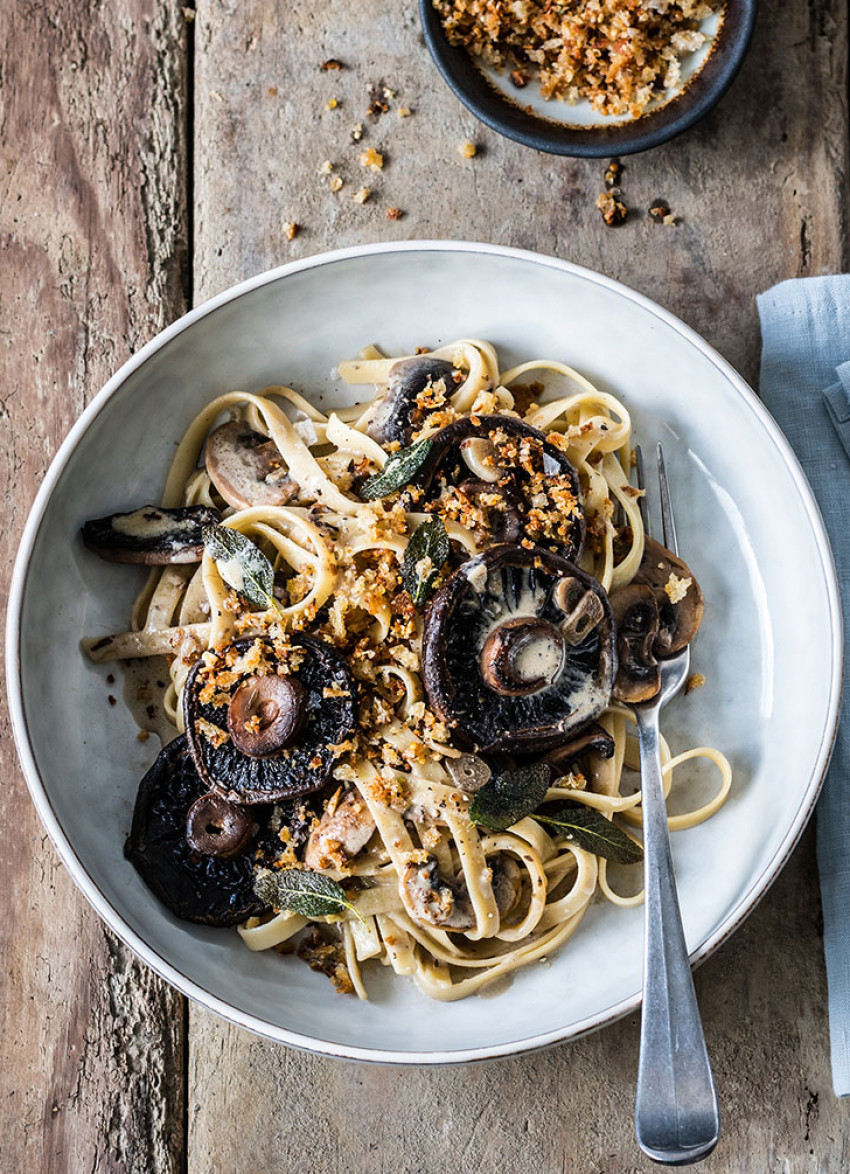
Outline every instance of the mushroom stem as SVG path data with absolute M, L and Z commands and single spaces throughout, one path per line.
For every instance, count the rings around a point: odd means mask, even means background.
M 517 617 L 498 626 L 489 635 L 482 650 L 480 661 L 482 676 L 489 687 L 504 696 L 525 696 L 545 688 L 556 678 L 562 666 L 564 654 L 563 640 L 557 628 L 549 621 L 535 617 Z
M 272 674 L 264 676 L 252 676 L 243 681 L 232 696 L 228 712 L 228 727 L 235 746 L 243 753 L 254 758 L 270 756 L 290 745 L 302 727 L 306 716 L 302 689 L 298 682 L 286 676 Z

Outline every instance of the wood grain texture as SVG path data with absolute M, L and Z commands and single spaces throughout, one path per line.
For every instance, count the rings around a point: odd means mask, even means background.
M 196 23 L 195 120 L 203 129 L 195 153 L 195 300 L 288 259 L 363 241 L 432 237 L 481 239 L 553 253 L 619 278 L 669 307 L 700 331 L 751 380 L 758 371 L 758 334 L 754 295 L 781 278 L 835 271 L 846 264 L 847 13 L 840 0 L 764 0 L 753 51 L 724 103 L 698 128 L 663 148 L 627 161 L 623 190 L 633 213 L 621 229 L 605 228 L 594 206 L 605 163 L 537 156 L 479 126 L 446 90 L 421 45 L 414 7 L 345 0 L 326 7 L 302 0 L 272 7 L 259 0 L 205 0 Z M 636 1019 L 546 1053 L 490 1065 L 426 1071 L 379 1069 L 305 1056 L 270 1045 L 194 1007 L 190 1008 L 189 1171 L 195 1174 L 221 1169 L 417 1174 L 451 1165 L 466 1174 L 504 1169 L 622 1174 L 649 1169 L 632 1138 L 632 1104 L 638 1040 Z M 698 972 L 698 988 L 722 1099 L 724 1134 L 720 1150 L 702 1166 L 707 1172 L 825 1174 L 848 1168 L 849 1109 L 831 1095 L 818 892 L 811 831 L 772 891 L 741 932 Z M 390 112 L 370 121 L 368 84 L 384 83 L 397 93 Z M 645 213 L 654 198 L 665 197 L 682 221 L 673 229 L 653 224 Z M 368 145 L 385 153 L 384 171 L 364 173 L 356 157 Z M 334 194 L 319 167 L 328 159 L 345 186 Z M 331 56 L 343 60 L 346 70 L 322 73 L 320 63 Z M 374 191 L 362 207 L 351 196 L 364 183 Z M 467 139 L 480 148 L 470 161 L 458 152 Z M 290 243 L 283 228 L 291 220 L 303 227 Z M 402 220 L 386 219 L 388 206 L 402 208 Z M 363 142 L 354 144 L 349 133 L 360 122 Z M 397 105 L 410 107 L 411 117 L 399 120 Z
M 0 490 L 5 504 L 0 547 L 0 599 L 6 600 L 10 568 L 29 505 L 58 444 L 93 393 L 133 351 L 183 309 L 182 270 L 185 265 L 185 35 L 180 10 L 151 0 L 124 0 L 119 6 L 87 0 L 51 0 L 41 4 L 0 5 L 0 42 L 4 47 L 0 88 L 0 341 Z M 8 912 L 0 927 L 4 1027 L 0 1042 L 0 1170 L 11 1172 L 177 1171 L 183 1164 L 183 1002 L 104 929 L 63 870 L 38 822 L 17 766 L 4 699 L 0 723 L 0 771 L 4 792 L 0 815 L 0 888 Z

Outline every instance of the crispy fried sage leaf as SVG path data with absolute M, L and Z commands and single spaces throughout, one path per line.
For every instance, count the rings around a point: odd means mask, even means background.
M 249 538 L 237 531 L 228 527 L 216 525 L 204 527 L 203 534 L 205 548 L 214 560 L 222 578 L 236 593 L 253 607 L 276 611 L 280 611 L 280 605 L 273 595 L 274 573 L 271 563 L 259 548 Z
M 435 516 L 416 528 L 405 549 L 401 570 L 402 580 L 413 601 L 415 606 L 421 606 L 429 596 L 436 578 L 449 556 L 450 544 L 445 526 L 441 518 Z
M 286 910 L 311 918 L 338 915 L 344 910 L 350 910 L 362 921 L 360 915 L 346 896 L 344 889 L 335 881 L 323 874 L 307 869 L 290 868 L 274 872 L 265 868 L 258 871 L 254 884 L 254 891 L 264 901 L 278 911 Z
M 401 449 L 390 455 L 383 469 L 378 473 L 366 479 L 360 490 L 360 496 L 366 500 L 381 499 L 408 484 L 424 463 L 430 452 L 433 442 L 430 438 L 426 438 L 409 447 Z
M 543 762 L 504 772 L 493 778 L 476 793 L 469 808 L 469 817 L 473 823 L 498 831 L 505 830 L 533 812 L 544 801 L 551 777 L 550 768 Z
M 599 811 L 580 804 L 572 805 L 568 804 L 550 814 L 533 816 L 537 821 L 557 829 L 558 833 L 580 848 L 614 862 L 624 864 L 639 863 L 643 858 L 642 847 Z

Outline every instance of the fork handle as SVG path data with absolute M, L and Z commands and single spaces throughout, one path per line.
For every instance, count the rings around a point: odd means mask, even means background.
M 656 1162 L 671 1165 L 685 1165 L 707 1156 L 716 1144 L 720 1130 L 719 1107 L 696 998 L 675 885 L 662 780 L 657 707 L 636 707 L 640 750 L 644 845 L 645 924 L 643 1003 L 634 1131 L 642 1150 Z

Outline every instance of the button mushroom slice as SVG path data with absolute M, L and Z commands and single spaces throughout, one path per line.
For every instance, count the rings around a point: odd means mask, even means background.
M 546 548 L 500 545 L 472 558 L 456 570 L 436 592 L 426 613 L 423 636 L 423 677 L 431 708 L 450 726 L 455 746 L 489 755 L 494 751 L 537 753 L 561 744 L 602 713 L 610 700 L 615 668 L 613 617 L 603 587 L 573 564 Z M 599 602 L 601 619 L 572 644 L 565 640 L 560 627 L 569 619 L 555 597 L 558 583 L 573 579 L 582 596 L 590 592 Z
M 446 930 L 465 931 L 473 928 L 475 924 L 474 911 L 464 885 L 448 882 L 441 876 L 436 858 L 430 854 L 422 852 L 407 864 L 399 878 L 399 892 L 403 905 L 412 919 L 418 923 Z
M 561 746 L 549 751 L 541 760 L 550 766 L 554 778 L 570 773 L 573 767 L 589 755 L 594 754 L 604 759 L 611 759 L 615 752 L 615 741 L 602 726 L 594 723 L 576 738 Z
M 228 729 L 235 745 L 242 753 L 252 757 L 265 757 L 276 753 L 293 743 L 307 719 L 304 692 L 298 681 L 287 676 L 272 674 L 263 676 L 252 676 L 243 681 L 232 695 L 227 715 Z
M 186 836 L 189 814 L 200 832 L 204 810 L 209 814 L 207 787 L 195 769 L 184 735 L 165 746 L 139 785 L 130 832 L 125 845 L 125 854 L 155 897 L 180 919 L 203 924 L 229 927 L 267 910 L 254 891 L 254 861 L 251 849 L 255 835 L 262 835 L 267 823 L 267 812 L 241 813 L 235 818 L 241 829 L 227 854 L 204 851 L 205 845 Z
M 316 870 L 337 866 L 354 858 L 366 846 L 376 829 L 376 824 L 365 802 L 357 791 L 349 791 L 338 803 L 333 811 L 324 813 L 317 828 L 310 834 L 304 854 L 304 863 L 309 867 Z
M 633 582 L 646 585 L 654 591 L 659 613 L 659 627 L 654 649 L 656 655 L 662 658 L 678 653 L 693 639 L 701 624 L 704 604 L 702 592 L 689 567 L 672 552 L 651 538 L 646 537 L 643 557 Z
M 564 657 L 564 641 L 557 627 L 549 621 L 538 617 L 517 617 L 495 627 L 485 641 L 480 658 L 481 673 L 487 685 L 502 696 L 525 696 L 539 691 L 552 683 L 560 672 Z
M 657 640 L 659 620 L 656 596 L 649 586 L 633 582 L 609 596 L 615 622 L 618 669 L 612 693 L 617 700 L 628 703 L 636 703 L 649 700 L 657 694 L 661 686 L 660 669 L 654 653 L 654 646 Z
M 254 506 L 283 506 L 298 494 L 298 485 L 290 476 L 283 458 L 272 440 L 240 423 L 231 421 L 217 428 L 207 436 L 204 456 L 206 469 L 212 483 L 227 503 L 235 509 L 242 509 Z
M 222 858 L 232 857 L 246 850 L 251 840 L 254 826 L 253 816 L 244 807 L 228 803 L 218 794 L 210 792 L 199 797 L 190 807 L 186 817 L 186 839 L 189 847 L 202 854 Z
M 565 619 L 559 624 L 559 630 L 564 640 L 571 646 L 580 644 L 604 617 L 604 607 L 598 594 L 594 590 L 589 590 L 576 579 L 563 579 L 556 586 L 553 592 L 553 599 L 565 614 Z
M 466 794 L 474 794 L 489 781 L 492 776 L 492 771 L 489 765 L 480 758 L 471 754 L 463 753 L 455 758 L 448 758 L 444 760 L 444 765 L 456 786 Z
M 87 547 L 106 561 L 127 564 L 158 565 L 199 563 L 203 556 L 203 531 L 206 526 L 218 524 L 221 519 L 219 512 L 209 507 L 193 506 L 168 509 L 151 504 L 131 512 L 112 515 L 87 521 L 81 528 L 82 540 Z
M 460 452 L 464 461 L 477 480 L 487 483 L 496 483 L 505 475 L 505 470 L 498 465 L 495 447 L 489 438 L 479 437 L 471 437 L 462 441 L 460 445 Z
M 183 692 L 184 724 L 194 762 L 203 781 L 230 802 L 248 804 L 271 803 L 321 790 L 336 762 L 336 747 L 346 741 L 354 731 L 356 712 L 356 688 L 346 660 L 332 647 L 317 637 L 297 633 L 290 640 L 291 657 L 265 637 L 243 639 L 199 659 L 187 677 Z
M 583 545 L 585 521 L 578 475 L 567 456 L 547 440 L 544 434 L 515 417 L 504 415 L 479 415 L 462 418 L 443 427 L 429 437 L 432 443 L 428 456 L 413 480 L 427 503 L 446 496 L 446 486 L 463 491 L 470 482 L 477 484 L 476 495 L 482 498 L 485 491 L 502 493 L 511 511 L 519 514 L 520 524 L 510 535 L 499 537 L 490 536 L 490 543 L 497 541 L 518 542 L 525 537 L 568 558 L 577 558 Z M 491 519 L 498 520 L 499 510 L 491 506 Z M 476 477 L 469 479 L 470 468 L 477 464 Z M 500 469 L 500 476 L 492 481 L 492 471 Z
M 399 360 L 390 368 L 387 391 L 377 406 L 367 429 L 369 435 L 379 443 L 383 444 L 397 442 L 405 444 L 424 419 L 425 412 L 417 403 L 417 398 L 430 387 L 443 382 L 447 399 L 455 387 L 454 375 L 455 369 L 451 363 L 426 354 Z

